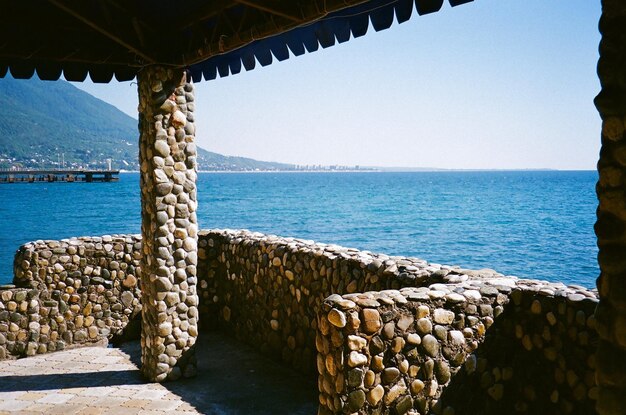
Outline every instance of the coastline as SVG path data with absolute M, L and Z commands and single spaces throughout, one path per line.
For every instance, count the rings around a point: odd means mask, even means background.
M 247 173 L 251 174 L 264 173 L 332 173 L 375 173 L 386 172 L 382 170 L 314 170 L 310 171 L 302 170 L 236 170 L 198 170 L 197 173 L 209 173 L 213 174 L 224 173 L 228 174 L 239 173 Z M 139 171 L 132 170 L 121 170 L 119 174 L 135 173 L 139 173 Z
M 547 169 L 442 169 L 434 168 L 430 169 L 426 168 L 375 168 L 368 170 L 358 170 L 354 169 L 338 170 L 198 170 L 197 173 L 209 173 L 213 174 L 224 173 L 228 174 L 239 173 L 259 174 L 270 173 L 337 173 L 434 173 L 445 173 L 466 172 L 470 173 L 475 172 L 595 172 L 595 169 L 567 169 L 563 170 L 545 168 Z M 138 170 L 120 170 L 119 174 L 141 173 Z

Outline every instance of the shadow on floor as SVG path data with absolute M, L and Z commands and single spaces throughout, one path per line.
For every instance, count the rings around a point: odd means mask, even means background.
M 198 377 L 161 384 L 149 384 L 142 379 L 139 369 L 141 354 L 139 341 L 122 344 L 119 348 L 121 354 L 110 355 L 101 348 L 81 349 L 82 354 L 65 352 L 38 356 L 15 365 L 13 371 L 0 374 L 0 393 L 9 393 L 3 396 L 8 400 L 17 399 L 15 393 L 39 393 L 37 399 L 60 399 L 59 392 L 65 389 L 67 393 L 77 394 L 79 389 L 90 389 L 86 396 L 109 387 L 114 387 L 110 401 L 101 404 L 122 405 L 126 400 L 134 399 L 131 395 L 123 399 L 114 395 L 131 384 L 136 397 L 142 392 L 161 394 L 158 390 L 164 388 L 188 404 L 188 408 L 207 415 L 242 415 L 246 414 L 275 415 L 289 414 L 298 415 L 309 415 L 317 413 L 317 383 L 314 376 L 304 376 L 258 354 L 254 349 L 218 332 L 202 333 L 196 346 L 198 365 Z M 18 400 L 3 403 L 18 411 L 27 403 Z M 133 411 L 131 407 L 119 407 L 119 411 Z M 167 401 L 153 404 L 167 405 Z M 176 398 L 171 395 L 168 400 Z
M 196 378 L 164 383 L 165 387 L 204 414 L 226 414 L 230 415 L 265 414 L 277 415 L 281 414 L 308 415 L 316 414 L 318 405 L 317 379 L 315 375 L 305 376 L 260 355 L 249 346 L 241 343 L 219 332 L 201 333 L 196 348 L 198 363 L 198 374 Z M 139 352 L 131 354 L 135 360 Z
M 125 385 L 135 385 L 144 384 L 145 382 L 141 377 L 140 372 L 137 368 L 136 370 L 102 371 L 85 373 L 57 374 L 16 375 L 8 376 L 0 376 L 0 392 L 40 391 L 55 390 L 61 388 L 78 388 L 103 387 Z

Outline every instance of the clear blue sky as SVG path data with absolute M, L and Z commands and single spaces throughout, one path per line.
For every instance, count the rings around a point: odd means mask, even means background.
M 415 16 L 408 22 L 377 33 L 371 27 L 366 36 L 322 50 L 229 77 L 196 84 L 197 143 L 203 148 L 224 154 L 300 164 L 330 164 L 384 166 L 459 168 L 528 168 L 595 169 L 600 145 L 600 120 L 592 100 L 601 88 L 595 74 L 600 36 L 597 29 L 601 8 L 599 0 L 477 0 L 453 9 L 446 4 L 440 12 L 425 16 Z M 136 117 L 136 84 L 128 82 L 106 85 L 74 84 Z

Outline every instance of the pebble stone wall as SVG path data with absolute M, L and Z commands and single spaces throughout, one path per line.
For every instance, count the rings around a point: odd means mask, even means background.
M 174 380 L 182 376 L 187 377 L 194 376 L 196 371 L 196 361 L 193 348 L 198 334 L 198 298 L 196 292 L 197 236 L 196 158 L 193 84 L 187 79 L 185 71 L 156 66 L 143 68 L 138 77 L 142 222 L 143 246 L 141 288 L 143 297 L 142 320 L 142 372 L 146 378 L 156 381 Z
M 626 115 L 626 4 L 621 0 L 603 0 L 599 28 L 602 34 L 600 46 L 600 58 L 597 69 L 602 89 L 595 102 L 602 119 L 602 146 L 598 165 L 599 177 L 597 188 L 599 204 L 595 229 L 598 240 L 601 275 L 597 283 L 601 301 L 597 312 L 598 330 L 601 340 L 598 350 L 598 368 L 597 372 L 600 389 L 597 411 L 602 415 L 626 414 L 626 141 L 625 137 Z
M 504 277 L 492 270 L 475 271 L 429 263 L 417 259 L 388 256 L 290 238 L 282 238 L 244 231 L 201 231 L 199 246 L 199 291 L 203 324 L 218 319 L 217 326 L 305 373 L 319 372 L 320 413 L 385 413 L 440 414 L 514 413 L 591 414 L 599 391 L 594 382 L 596 335 L 594 313 L 598 300 L 597 293 L 581 287 Z
M 137 276 L 140 271 L 141 237 L 137 235 L 107 235 L 100 237 L 86 237 L 55 241 L 35 241 L 21 246 L 15 255 L 14 268 L 14 284 L 0 289 L 0 359 L 28 356 L 91 343 L 105 344 L 111 336 L 122 336 L 129 323 L 140 313 L 141 307 Z
M 245 231 L 201 231 L 198 244 L 200 309 L 205 327 L 218 326 L 312 377 L 319 374 L 320 413 L 441 414 L 514 413 L 589 414 L 601 396 L 595 382 L 597 334 L 594 311 L 598 301 L 597 293 L 580 287 L 507 277 L 490 270 L 475 271 L 430 263 L 412 258 L 392 257 L 290 238 L 284 238 Z M 136 235 L 115 235 L 92 238 L 32 242 L 21 247 L 15 258 L 16 287 L 0 290 L 0 358 L 18 357 L 101 341 L 120 331 L 141 307 L 136 275 L 141 272 L 142 238 Z
M 333 245 L 317 244 L 310 241 L 267 235 L 245 231 L 227 231 L 201 231 L 199 245 L 199 288 L 201 320 L 206 326 L 217 320 L 219 327 L 260 348 L 262 352 L 281 358 L 287 364 L 304 372 L 315 372 L 315 332 L 317 325 L 317 314 L 325 298 L 334 293 L 351 293 L 413 286 L 439 280 L 449 270 L 414 258 L 392 258 L 386 255 L 369 253 Z
M 319 373 L 320 413 L 397 414 L 592 414 L 598 393 L 594 378 L 596 338 L 593 313 L 598 300 L 594 294 L 579 287 L 497 278 L 469 278 L 462 282 L 433 284 L 428 287 L 415 287 L 360 294 L 334 295 L 326 299 L 318 319 L 317 350 L 317 368 Z

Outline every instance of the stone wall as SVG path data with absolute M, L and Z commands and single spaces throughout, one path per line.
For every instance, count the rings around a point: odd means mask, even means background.
M 386 255 L 363 252 L 353 249 L 290 238 L 284 238 L 245 231 L 201 231 L 199 242 L 199 268 L 198 272 L 201 322 L 204 326 L 215 325 L 260 348 L 262 352 L 279 358 L 292 367 L 305 372 L 315 372 L 315 333 L 317 326 L 317 314 L 325 298 L 335 293 L 350 293 L 380 290 L 425 284 L 439 281 L 452 269 L 413 258 L 393 258 Z
M 598 349 L 598 381 L 601 388 L 597 411 L 603 415 L 626 414 L 626 189 L 626 7 L 623 0 L 602 0 L 602 14 L 599 25 L 602 38 L 599 49 L 600 57 L 597 68 L 602 90 L 595 100 L 602 122 L 600 159 L 598 163 L 599 180 L 597 186 L 597 193 L 599 201 L 595 229 L 598 240 L 599 253 L 598 257 L 601 273 L 597 283 L 601 301 L 597 312 L 598 330 L 601 339 Z
M 14 265 L 14 283 L 16 287 L 0 290 L 0 358 L 18 357 L 62 349 L 70 346 L 105 342 L 113 336 L 122 336 L 129 323 L 141 310 L 137 276 L 140 271 L 141 237 L 136 235 L 109 235 L 101 237 L 87 237 L 56 241 L 37 241 L 23 245 L 16 253 Z
M 318 371 L 321 408 L 328 413 L 400 413 L 413 407 L 421 413 L 467 414 L 486 413 L 592 413 L 598 391 L 594 383 L 596 335 L 594 313 L 597 302 L 597 293 L 575 286 L 509 278 L 490 270 L 472 271 L 409 258 L 393 257 L 295 239 L 277 237 L 243 231 L 206 231 L 199 234 L 199 286 L 201 323 L 212 323 L 305 373 Z
M 429 287 L 411 288 L 361 294 L 335 295 L 326 300 L 318 318 L 317 367 L 319 373 L 320 413 L 399 414 L 412 413 L 457 414 L 592 414 L 598 393 L 594 377 L 595 362 L 593 356 L 597 342 L 593 313 L 598 300 L 594 294 L 580 288 L 567 288 L 562 285 L 488 278 L 468 280 L 462 283 L 433 284 Z
M 597 293 L 580 287 L 507 277 L 490 270 L 475 271 L 435 264 L 413 258 L 393 257 L 334 246 L 243 231 L 200 231 L 198 271 L 201 328 L 219 327 L 311 377 L 318 373 L 321 413 L 378 413 L 491 414 L 514 413 L 591 414 L 599 395 L 594 376 L 596 364 L 594 353 L 598 340 L 594 311 L 598 301 Z M 141 308 L 137 277 L 141 267 L 142 246 L 141 236 L 111 236 L 99 238 L 78 238 L 60 241 L 39 241 L 24 245 L 15 256 L 16 287 L 0 291 L 0 358 L 31 355 L 104 340 L 122 331 Z

